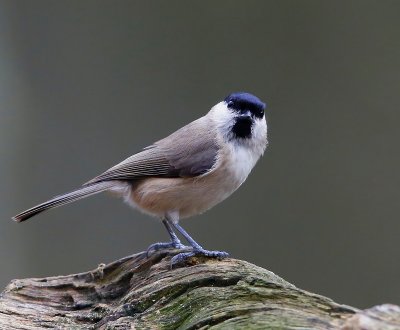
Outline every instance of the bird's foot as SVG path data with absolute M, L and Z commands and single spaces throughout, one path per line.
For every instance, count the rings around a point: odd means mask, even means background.
M 202 248 L 195 248 L 197 249 L 193 249 L 193 251 L 180 253 L 175 256 L 171 259 L 171 263 L 172 267 L 173 265 L 181 263 L 192 257 L 201 256 L 209 257 L 212 258 L 223 259 L 228 257 L 230 255 L 226 252 L 222 251 L 212 251 L 206 250 Z
M 186 246 L 179 242 L 175 242 L 171 241 L 172 242 L 160 242 L 152 244 L 147 248 L 146 252 L 146 256 L 148 257 L 153 253 L 161 250 L 168 249 L 173 249 L 171 248 L 178 249 L 188 249 L 191 247 Z

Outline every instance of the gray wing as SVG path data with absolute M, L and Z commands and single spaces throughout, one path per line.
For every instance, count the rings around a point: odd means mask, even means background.
M 217 155 L 218 149 L 211 126 L 207 117 L 203 117 L 183 127 L 169 136 L 161 140 L 146 148 L 142 151 L 130 157 L 88 182 L 87 184 L 105 181 L 116 180 L 132 180 L 150 176 L 159 177 L 194 177 L 205 173 L 211 169 L 215 163 Z

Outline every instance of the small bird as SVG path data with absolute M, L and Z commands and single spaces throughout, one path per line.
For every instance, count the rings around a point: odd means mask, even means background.
M 189 252 L 181 252 L 172 258 L 172 263 L 179 262 L 189 257 L 200 255 L 219 258 L 228 257 L 227 252 L 206 250 L 193 239 L 179 224 L 179 220 L 204 212 L 230 196 L 246 179 L 258 160 L 263 154 L 267 145 L 267 126 L 265 116 L 265 105 L 259 98 L 249 93 L 239 92 L 231 94 L 217 104 L 204 116 L 179 129 L 165 138 L 156 142 L 97 176 L 74 191 L 60 195 L 27 210 L 13 217 L 15 221 L 22 222 L 37 214 L 50 209 L 67 204 L 104 191 L 110 191 L 118 194 L 131 206 L 147 214 L 160 218 L 169 233 L 171 241 L 167 243 L 154 243 L 147 249 L 148 253 L 166 248 L 189 249 Z M 186 239 L 190 247 L 183 245 L 177 235 L 176 230 Z

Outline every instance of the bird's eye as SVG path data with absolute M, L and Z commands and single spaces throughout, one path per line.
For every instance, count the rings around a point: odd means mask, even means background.
M 254 109 L 253 112 L 254 116 L 258 118 L 262 118 L 264 115 L 264 110 L 260 108 L 258 109 Z
M 228 107 L 232 107 L 234 104 L 234 102 L 232 101 L 230 101 L 227 103 Z

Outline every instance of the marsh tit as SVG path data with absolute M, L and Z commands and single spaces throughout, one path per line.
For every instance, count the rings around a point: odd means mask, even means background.
M 165 248 L 190 248 L 189 252 L 181 252 L 173 258 L 173 263 L 195 255 L 223 258 L 227 256 L 226 252 L 205 250 L 180 226 L 179 220 L 204 212 L 230 196 L 246 179 L 258 160 L 262 156 L 267 145 L 267 126 L 265 116 L 265 104 L 252 94 L 242 92 L 231 94 L 217 104 L 204 116 L 179 129 L 167 137 L 147 147 L 84 184 L 76 190 L 53 198 L 13 217 L 14 221 L 21 222 L 46 210 L 67 204 L 104 191 L 112 191 L 123 197 L 128 204 L 143 212 L 161 219 L 171 238 L 169 243 L 154 243 L 148 248 L 148 252 Z M 191 247 L 184 246 L 179 239 L 176 232 L 180 233 L 187 241 Z

